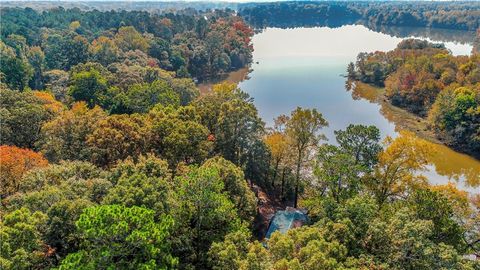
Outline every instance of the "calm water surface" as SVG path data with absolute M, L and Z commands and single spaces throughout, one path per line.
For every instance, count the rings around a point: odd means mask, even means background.
M 382 136 L 397 136 L 398 132 L 394 121 L 388 117 L 388 112 L 379 105 L 366 98 L 354 99 L 350 91 L 346 91 L 344 74 L 348 63 L 355 60 L 358 53 L 393 50 L 402 38 L 372 31 L 363 26 L 354 25 L 331 29 L 327 27 L 283 29 L 269 28 L 253 37 L 254 58 L 250 73 L 242 70 L 232 74 L 227 80 L 238 82 L 241 89 L 251 95 L 262 119 L 271 126 L 274 118 L 282 114 L 288 114 L 298 106 L 306 108 L 317 108 L 329 122 L 329 127 L 323 130 L 330 142 L 334 143 L 333 131 L 346 128 L 351 123 L 356 124 L 375 125 L 381 130 Z M 466 155 L 457 153 L 442 145 L 435 145 L 436 154 L 428 171 L 424 173 L 432 184 L 442 184 L 453 180 L 460 188 L 476 193 L 480 193 L 480 162 Z M 469 55 L 472 49 L 471 44 L 449 41 L 444 44 L 455 55 Z M 445 41 L 427 38 L 421 37 L 433 41 Z

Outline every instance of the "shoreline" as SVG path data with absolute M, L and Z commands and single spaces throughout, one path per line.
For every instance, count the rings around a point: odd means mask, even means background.
M 459 150 L 449 145 L 444 141 L 438 138 L 428 122 L 428 120 L 412 113 L 400 107 L 392 105 L 385 96 L 385 88 L 375 86 L 357 81 L 353 81 L 351 89 L 352 95 L 355 99 L 359 97 L 381 106 L 380 111 L 387 120 L 395 124 L 395 130 L 405 130 L 413 132 L 420 138 L 432 143 L 442 145 L 460 154 L 466 155 L 478 161 L 480 161 L 476 156 L 471 153 Z

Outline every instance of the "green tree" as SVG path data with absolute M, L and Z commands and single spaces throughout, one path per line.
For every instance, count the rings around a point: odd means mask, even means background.
M 48 213 L 49 209 L 54 205 L 65 200 L 72 201 L 79 199 L 94 203 L 100 203 L 108 190 L 112 185 L 106 178 L 105 173 L 89 163 L 76 161 L 77 162 L 63 162 L 42 168 L 33 169 L 24 175 L 20 182 L 20 192 L 12 196 L 2 202 L 6 210 L 11 211 L 25 207 L 32 211 L 40 211 L 43 213 Z
M 154 211 L 135 206 L 130 208 L 117 205 L 105 205 L 87 208 L 80 217 L 76 224 L 79 232 L 83 236 L 82 248 L 76 252 L 68 255 L 62 262 L 59 269 L 109 269 L 113 268 L 130 269 L 173 269 L 177 263 L 177 259 L 170 254 L 170 248 L 168 240 L 173 223 L 172 217 L 164 216 L 156 223 L 154 216 Z
M 98 70 L 93 69 L 89 71 L 82 71 L 77 73 L 73 73 L 71 77 L 71 85 L 68 91 L 69 95 L 76 101 L 85 101 L 91 109 L 96 105 L 105 106 L 108 101 L 106 96 L 108 88 L 107 80 L 102 76 Z
M 172 212 L 171 208 L 174 204 L 175 200 L 175 195 L 172 191 L 171 180 L 167 162 L 152 156 L 141 156 L 136 164 L 130 159 L 124 161 L 120 163 L 113 169 L 111 178 L 110 180 L 116 184 L 109 191 L 103 202 L 105 204 L 116 204 L 123 205 L 127 207 L 137 206 L 141 206 L 155 211 L 155 216 L 158 217 Z
M 242 170 L 229 161 L 221 157 L 215 157 L 205 161 L 201 167 L 207 169 L 209 168 L 214 169 L 219 172 L 219 177 L 224 181 L 224 189 L 229 196 L 230 200 L 234 203 L 240 217 L 245 221 L 252 222 L 256 212 L 256 199 L 254 193 L 251 191 L 245 178 Z
M 22 91 L 26 87 L 33 74 L 33 70 L 31 66 L 24 57 L 26 56 L 17 55 L 13 49 L 4 43 L 0 41 L 0 79 L 7 85 L 12 89 Z
M 412 209 L 418 219 L 425 220 L 431 220 L 434 226 L 432 234 L 434 234 L 429 238 L 438 244 L 443 243 L 453 246 L 455 248 L 459 251 L 463 251 L 466 243 L 464 242 L 463 237 L 464 232 L 459 222 L 461 217 L 460 214 L 455 212 L 454 205 L 452 201 L 444 195 L 437 191 L 426 189 L 414 190 L 414 193 L 408 198 Z
M 180 211 L 177 215 L 179 216 L 177 229 L 176 234 L 180 235 L 175 246 L 179 257 L 184 258 L 182 263 L 188 265 L 194 265 L 196 268 L 203 269 L 207 268 L 208 258 L 208 251 L 212 243 L 220 241 L 229 233 L 236 230 L 240 227 L 240 221 L 237 215 L 235 207 L 228 195 L 223 192 L 224 188 L 224 184 L 217 171 L 213 168 L 196 168 L 192 167 L 187 173 L 176 178 L 175 180 L 179 197 L 178 201 L 179 205 L 176 209 Z
M 175 78 L 173 79 L 172 80 L 171 85 L 173 89 L 178 95 L 180 99 L 180 105 L 185 106 L 189 104 L 197 98 L 200 94 L 198 89 L 195 84 L 193 80 L 189 78 Z
M 348 65 L 347 70 L 348 78 L 351 79 L 355 79 L 357 77 L 355 69 L 355 66 L 353 62 L 350 62 Z
M 362 171 L 362 167 L 355 163 L 355 158 L 348 153 L 345 153 L 341 148 L 331 145 L 322 145 L 318 151 L 317 165 L 314 172 L 320 184 L 321 195 L 328 195 L 338 202 L 343 201 L 356 195 L 361 190 L 360 174 Z
M 378 258 L 388 263 L 392 269 L 464 269 L 461 255 L 451 246 L 444 243 L 436 243 L 430 239 L 434 234 L 434 223 L 430 220 L 415 219 L 409 208 L 403 208 L 395 211 L 391 219 L 387 221 L 376 220 L 372 221 L 368 232 L 370 235 L 367 245 L 371 248 L 371 252 Z
M 257 141 L 261 141 L 261 136 L 264 129 L 264 124 L 258 116 L 257 111 L 249 95 L 241 91 L 235 84 L 222 83 L 213 87 L 213 91 L 197 100 L 194 105 L 201 117 L 201 121 L 213 134 L 215 145 L 215 151 L 223 156 L 237 165 L 241 165 L 247 161 L 248 157 L 249 146 L 254 145 Z
M 179 163 L 183 162 L 187 164 L 197 164 L 203 161 L 207 156 L 211 148 L 211 144 L 208 140 L 208 130 L 198 122 L 198 116 L 194 107 L 187 106 L 174 109 L 172 107 L 155 109 L 150 114 L 149 120 L 152 124 L 150 146 L 154 152 L 168 161 L 171 169 L 175 172 L 176 168 Z
M 244 228 L 233 232 L 225 236 L 225 240 L 221 242 L 216 242 L 212 244 L 209 252 L 210 264 L 214 270 L 229 269 L 252 270 L 256 270 L 271 269 L 271 264 L 270 255 L 263 245 L 257 241 L 253 242 L 250 242 L 251 236 L 250 232 Z
M 104 194 L 103 188 L 96 189 L 94 181 L 89 180 L 97 179 L 99 180 L 105 178 L 105 172 L 91 163 L 83 161 L 61 161 L 57 164 L 51 164 L 45 167 L 32 170 L 26 173 L 23 177 L 19 188 L 22 193 L 26 193 L 43 189 L 52 186 L 59 186 L 65 184 L 65 183 L 76 184 L 90 181 L 90 187 L 92 189 L 93 193 L 85 191 L 81 195 L 95 202 L 100 202 L 101 194 Z
M 46 260 L 49 256 L 45 253 L 42 238 L 47 217 L 43 213 L 37 212 L 31 213 L 27 208 L 22 208 L 5 215 L 0 223 L 0 235 L 2 240 L 0 246 L 2 251 L 0 254 L 0 267 L 3 269 L 32 269 L 32 267 L 41 266 L 47 267 L 48 265 Z
M 33 89 L 43 89 L 43 84 L 44 80 L 43 75 L 45 67 L 45 56 L 41 48 L 39 47 L 31 47 L 29 51 L 28 52 L 28 58 L 29 62 L 32 67 L 33 71 L 33 75 L 30 81 L 30 87 Z
M 77 64 L 86 62 L 88 58 L 88 42 L 86 38 L 73 32 L 67 33 L 55 33 L 48 36 L 44 44 L 45 59 L 47 67 L 50 69 L 68 70 Z
M 343 151 L 354 157 L 354 164 L 359 164 L 363 166 L 367 169 L 372 167 L 377 161 L 378 155 L 382 149 L 381 145 L 379 144 L 380 140 L 380 132 L 378 128 L 374 126 L 354 125 L 350 124 L 345 131 L 341 130 L 335 131 L 336 140 Z
M 294 207 L 297 207 L 300 183 L 300 177 L 301 169 L 306 159 L 310 153 L 309 152 L 312 148 L 317 146 L 320 140 L 325 136 L 317 134 L 322 127 L 328 126 L 328 122 L 323 117 L 316 109 L 303 109 L 299 107 L 293 111 L 286 125 L 286 133 L 290 140 L 292 147 L 295 151 L 295 167 L 296 165 L 295 174 L 296 179 L 295 182 L 295 190 Z
M 2 119 L 2 123 L 0 126 L 0 138 L 1 144 L 15 145 L 19 147 L 34 148 L 36 143 L 40 136 L 40 131 L 43 124 L 54 116 L 53 112 L 49 111 L 39 98 L 35 96 L 33 92 L 19 92 L 6 89 L 0 89 L 0 118 Z
M 92 55 L 93 60 L 103 65 L 103 66 L 107 66 L 112 63 L 116 62 L 120 57 L 121 52 L 113 40 L 109 38 L 104 36 L 100 36 L 92 42 L 89 48 L 89 51 Z
M 46 243 L 54 250 L 57 263 L 70 253 L 76 252 L 79 248 L 81 241 L 81 235 L 77 232 L 75 223 L 79 218 L 83 211 L 87 208 L 94 205 L 94 203 L 86 199 L 82 199 L 66 200 L 62 200 L 53 204 L 48 210 L 46 214 L 47 214 L 46 230 L 44 238 Z
M 180 102 L 177 94 L 166 81 L 156 80 L 150 84 L 146 83 L 142 84 L 136 84 L 129 86 L 127 90 L 116 95 L 113 99 L 114 106 L 110 109 L 112 113 L 145 113 L 151 110 L 156 105 L 168 106 L 170 105 L 175 107 L 179 105 Z
M 453 85 L 445 89 L 440 93 L 430 112 L 429 116 L 430 122 L 436 130 L 437 134 L 445 138 L 448 143 L 458 147 L 459 145 L 463 149 L 469 149 L 468 151 L 472 153 L 477 153 L 480 149 L 480 139 L 479 135 L 480 123 L 477 119 L 480 119 L 480 91 L 464 87 L 457 87 Z

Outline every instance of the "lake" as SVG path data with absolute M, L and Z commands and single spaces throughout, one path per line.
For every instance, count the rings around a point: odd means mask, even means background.
M 268 28 L 254 35 L 252 42 L 254 47 L 253 60 L 250 70 L 244 69 L 231 73 L 226 80 L 239 83 L 240 88 L 251 95 L 262 119 L 271 127 L 274 117 L 283 114 L 288 114 L 298 106 L 306 108 L 317 108 L 329 122 L 329 127 L 322 130 L 331 143 L 335 143 L 333 131 L 346 128 L 350 124 L 375 125 L 380 129 L 382 136 L 397 136 L 402 118 L 396 115 L 394 108 L 374 102 L 371 96 L 377 94 L 367 91 L 347 91 L 346 80 L 343 76 L 346 72 L 347 64 L 355 60 L 359 52 L 387 51 L 394 49 L 399 42 L 406 37 L 417 37 L 436 42 L 443 42 L 454 55 L 470 55 L 473 46 L 468 41 L 471 33 L 460 31 L 446 31 L 436 30 L 434 35 L 429 36 L 429 31 L 421 31 L 414 29 L 396 30 L 376 32 L 360 25 L 350 25 L 336 28 L 321 27 L 313 28 L 292 28 L 288 29 Z M 466 155 L 458 153 L 443 145 L 433 144 L 436 152 L 427 171 L 423 173 L 434 184 L 442 184 L 453 181 L 462 189 L 475 193 L 480 193 L 480 162 Z M 203 84 L 200 88 L 204 91 L 210 84 Z

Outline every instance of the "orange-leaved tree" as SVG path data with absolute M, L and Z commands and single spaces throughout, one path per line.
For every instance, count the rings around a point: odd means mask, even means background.
M 2 145 L 0 148 L 0 196 L 5 197 L 16 192 L 18 189 L 19 184 L 24 173 L 34 168 L 39 167 L 47 166 L 48 162 L 41 154 L 28 149 L 24 149 L 13 146 Z

